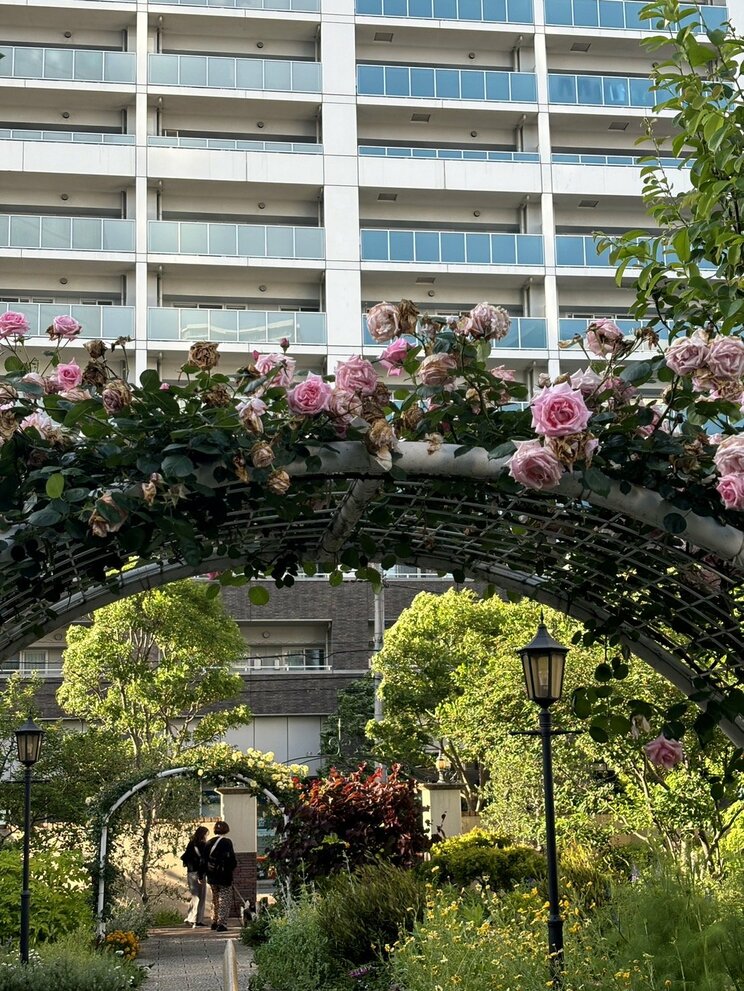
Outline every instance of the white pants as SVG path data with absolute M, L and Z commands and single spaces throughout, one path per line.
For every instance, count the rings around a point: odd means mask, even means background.
M 204 878 L 200 878 L 196 872 L 188 871 L 187 878 L 188 889 L 191 896 L 191 903 L 189 911 L 185 919 L 185 923 L 196 924 L 202 924 L 204 920 L 206 892 L 206 882 Z

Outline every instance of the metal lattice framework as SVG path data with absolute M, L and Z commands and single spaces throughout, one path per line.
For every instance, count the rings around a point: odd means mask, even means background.
M 288 467 L 296 485 L 312 487 L 318 495 L 313 513 L 290 522 L 270 502 L 245 499 L 221 524 L 220 539 L 238 549 L 244 559 L 330 561 L 349 548 L 362 548 L 366 556 L 393 553 L 401 563 L 447 572 L 455 570 L 546 604 L 618 637 L 621 642 L 689 696 L 699 688 L 701 677 L 710 686 L 744 680 L 744 643 L 740 626 L 744 565 L 744 534 L 732 525 L 678 510 L 652 491 L 614 483 L 606 496 L 583 490 L 578 476 L 567 475 L 552 492 L 508 492 L 494 483 L 506 471 L 503 461 L 491 460 L 482 448 L 459 455 L 447 444 L 431 452 L 425 443 L 402 443 L 393 478 L 359 442 L 340 442 L 319 447 L 312 471 L 301 460 Z M 3 581 L 0 557 L 0 654 L 7 656 L 51 630 L 120 597 L 190 575 L 236 566 L 235 557 L 213 558 L 195 567 L 170 554 L 105 577 L 105 546 L 61 544 L 39 578 L 23 588 L 14 572 Z M 724 720 L 721 727 L 736 744 L 744 747 L 744 720 Z M 685 517 L 685 531 L 678 537 L 664 528 L 664 518 L 672 511 Z M 14 558 L 12 541 L 1 557 Z M 62 597 L 57 594 L 61 586 L 70 591 Z

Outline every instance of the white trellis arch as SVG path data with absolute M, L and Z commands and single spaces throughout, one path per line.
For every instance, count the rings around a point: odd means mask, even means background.
M 96 907 L 96 923 L 98 935 L 103 935 L 105 928 L 104 920 L 106 897 L 106 871 L 108 860 L 109 825 L 114 814 L 130 799 L 158 780 L 188 775 L 193 776 L 196 770 L 192 767 L 184 766 L 164 770 L 146 777 L 131 787 L 112 804 L 103 815 L 99 841 L 98 860 L 98 881 Z M 257 785 L 255 781 L 242 774 L 231 772 L 225 777 L 250 786 L 260 792 L 284 814 L 284 807 L 276 796 L 268 789 Z

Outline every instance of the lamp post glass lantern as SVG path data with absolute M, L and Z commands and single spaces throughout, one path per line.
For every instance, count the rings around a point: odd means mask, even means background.
M 39 760 L 44 732 L 30 717 L 15 733 L 18 759 L 24 766 L 24 830 L 23 853 L 23 871 L 21 901 L 20 950 L 21 962 L 27 964 L 29 959 L 30 888 L 30 807 L 32 766 Z
M 527 697 L 540 706 L 538 734 L 541 738 L 544 786 L 547 876 L 549 909 L 548 926 L 548 942 L 553 986 L 558 989 L 562 984 L 563 956 L 563 922 L 560 912 L 552 759 L 552 722 L 550 706 L 562 697 L 565 662 L 568 649 L 552 638 L 546 628 L 541 614 L 540 624 L 534 639 L 519 652 L 523 667 Z

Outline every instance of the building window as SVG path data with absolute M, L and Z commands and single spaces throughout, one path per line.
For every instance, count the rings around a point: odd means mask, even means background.
M 242 674 L 248 674 L 257 671 L 315 671 L 328 669 L 325 646 L 302 647 L 293 645 L 261 645 L 255 646 L 249 645 L 249 654 L 234 665 L 234 670 Z

